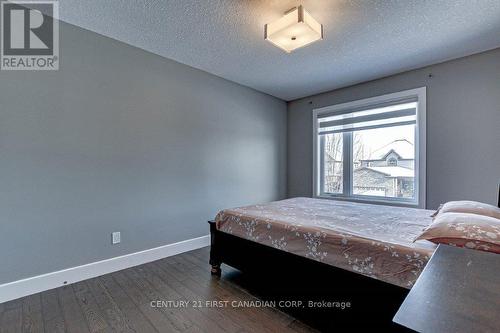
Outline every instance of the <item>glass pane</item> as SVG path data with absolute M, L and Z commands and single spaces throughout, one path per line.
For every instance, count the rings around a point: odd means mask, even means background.
M 341 133 L 322 135 L 322 176 L 323 192 L 328 193 L 343 193 L 343 134 Z
M 353 194 L 360 195 L 405 198 L 414 198 L 415 170 L 415 148 L 414 144 L 415 134 L 415 125 L 406 125 L 391 127 L 365 130 L 353 132 Z

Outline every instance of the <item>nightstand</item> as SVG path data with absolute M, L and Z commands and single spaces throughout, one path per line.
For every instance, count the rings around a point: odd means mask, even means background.
M 439 245 L 435 252 L 394 317 L 393 321 L 401 325 L 419 332 L 500 332 L 500 254 L 479 251 L 444 245 Z

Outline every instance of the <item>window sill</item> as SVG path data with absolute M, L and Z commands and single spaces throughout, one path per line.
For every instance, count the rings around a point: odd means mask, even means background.
M 423 208 L 417 202 L 409 201 L 402 201 L 387 199 L 379 199 L 371 197 L 367 198 L 352 196 L 349 197 L 340 195 L 330 194 L 332 195 L 324 194 L 319 195 L 313 195 L 314 198 L 334 200 L 348 201 L 361 203 L 382 205 L 403 207 L 414 208 Z

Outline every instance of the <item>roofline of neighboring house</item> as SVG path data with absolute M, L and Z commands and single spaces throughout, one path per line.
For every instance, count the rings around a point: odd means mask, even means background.
M 357 169 L 354 171 L 358 171 L 363 169 L 367 169 L 374 172 L 382 174 L 386 176 L 389 176 L 390 178 L 390 174 L 385 173 L 381 171 L 375 170 L 369 167 L 361 167 Z M 391 178 L 393 178 L 392 176 Z
M 398 152 L 393 149 L 390 149 L 382 158 L 382 160 L 384 160 L 392 153 L 396 154 L 399 158 L 400 159 L 402 159 L 402 157 Z
M 413 178 L 415 177 L 399 176 L 391 176 L 390 174 L 377 170 L 370 168 L 372 167 L 367 167 L 363 166 L 353 171 L 358 171 L 363 169 L 367 169 L 374 172 L 384 175 L 388 178 Z M 404 168 L 403 166 L 402 168 Z M 409 169 L 408 167 L 407 169 Z
M 372 162 L 375 161 L 382 161 L 386 159 L 361 159 L 363 160 L 359 160 L 362 161 Z M 403 158 L 398 159 L 401 161 L 410 161 L 415 159 L 413 158 L 414 159 Z

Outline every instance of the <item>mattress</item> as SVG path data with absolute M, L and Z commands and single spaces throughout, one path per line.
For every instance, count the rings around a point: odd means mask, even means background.
M 406 288 L 411 288 L 437 246 L 427 240 L 412 242 L 432 220 L 430 216 L 433 212 L 428 210 L 357 203 L 335 200 L 304 198 L 294 198 L 268 203 L 224 210 L 218 213 L 216 220 L 217 230 L 279 249 Z

